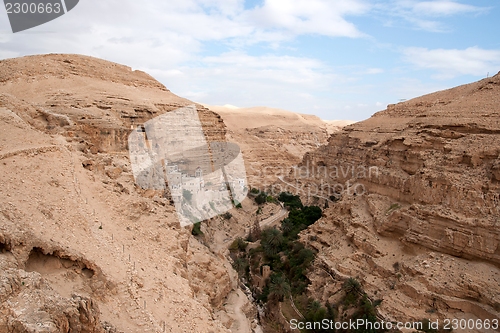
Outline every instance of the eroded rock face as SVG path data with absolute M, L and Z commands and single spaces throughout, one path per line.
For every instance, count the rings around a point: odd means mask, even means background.
M 299 180 L 303 183 L 324 185 L 326 197 L 331 183 L 344 186 L 341 201 L 334 203 L 330 202 L 324 218 L 303 235 L 304 240 L 320 250 L 320 254 L 329 266 L 341 273 L 361 277 L 368 290 L 384 295 L 387 314 L 404 319 L 408 315 L 426 317 L 425 307 L 444 313 L 462 312 L 481 318 L 499 316 L 500 214 L 500 184 L 498 176 L 500 154 L 500 74 L 471 84 L 432 94 L 394 105 L 364 121 L 347 127 L 341 132 L 332 136 L 328 144 L 306 155 L 301 165 L 311 171 Z M 319 172 L 321 165 L 331 170 L 343 168 L 344 172 Z M 392 265 L 397 262 L 399 267 L 405 267 L 402 272 L 396 272 Z M 401 301 L 397 301 L 397 294 L 401 295 Z
M 498 106 L 500 99 L 500 74 L 477 83 L 429 95 L 392 106 L 361 123 L 349 126 L 344 132 L 333 135 L 328 145 L 308 155 L 303 161 L 317 167 L 321 163 L 340 165 L 346 168 L 362 166 L 378 168 L 378 175 L 354 179 L 365 186 L 368 192 L 390 198 L 391 202 L 409 206 L 386 214 L 389 207 L 370 206 L 376 230 L 381 234 L 398 234 L 406 240 L 443 252 L 458 256 L 481 259 L 500 264 L 500 183 L 497 178 L 500 155 L 500 113 Z M 348 177 L 338 177 L 341 182 L 352 178 L 350 172 Z
M 125 151 L 127 147 L 127 140 L 132 128 L 166 112 L 195 103 L 174 95 L 160 83 L 144 72 L 133 70 L 129 67 L 86 56 L 66 55 L 46 55 L 11 59 L 0 61 L 1 102 L 3 106 L 22 111 L 21 118 L 28 120 L 31 125 L 41 130 L 66 136 L 79 143 L 85 149 L 93 153 Z M 200 120 L 209 141 L 225 141 L 225 126 L 218 115 L 197 104 Z
M 0 61 L 0 211 L 0 332 L 160 332 L 229 332 L 214 314 L 224 310 L 222 305 L 228 292 L 228 273 L 224 262 L 196 241 L 188 228 L 181 228 L 173 208 L 163 192 L 138 188 L 135 184 L 126 147 L 130 126 L 150 119 L 171 109 L 193 103 L 174 95 L 146 74 L 131 70 L 127 67 L 88 57 L 67 55 L 47 55 Z M 224 139 L 225 128 L 219 116 L 201 107 L 197 107 L 207 139 L 220 141 Z
M 330 134 L 338 131 L 351 121 L 324 121 L 315 116 L 295 113 L 278 109 L 263 107 L 243 108 L 212 106 L 207 107 L 220 115 L 228 129 L 228 139 L 239 144 L 245 158 L 245 162 L 249 184 L 262 189 L 268 188 L 281 177 L 285 176 L 291 168 L 299 163 L 306 152 L 313 150 L 326 143 Z

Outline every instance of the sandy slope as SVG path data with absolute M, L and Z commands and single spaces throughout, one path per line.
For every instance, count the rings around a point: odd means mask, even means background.
M 143 190 L 135 185 L 126 146 L 131 124 L 141 122 L 191 102 L 176 96 L 148 75 L 117 64 L 89 57 L 70 55 L 46 55 L 0 61 L 0 332 L 32 332 L 79 331 L 103 333 L 105 327 L 113 327 L 119 332 L 229 332 L 222 323 L 214 319 L 214 309 L 224 310 L 222 303 L 231 290 L 229 275 L 223 262 L 191 236 L 189 228 L 180 228 L 174 209 L 161 193 Z M 213 139 L 223 139 L 225 130 L 216 115 L 201 109 L 199 113 Z

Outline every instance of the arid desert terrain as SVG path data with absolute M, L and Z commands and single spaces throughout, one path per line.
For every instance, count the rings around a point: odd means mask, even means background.
M 500 312 L 500 74 L 472 83 L 391 105 L 364 121 L 325 121 L 315 116 L 262 107 L 246 108 L 204 105 L 179 97 L 148 74 L 129 67 L 86 56 L 55 54 L 0 60 L 0 333 L 91 332 L 191 332 L 202 333 L 299 332 L 290 328 L 291 319 L 334 318 L 339 321 L 365 316 L 375 322 L 419 322 L 451 319 L 498 323 Z M 229 211 L 199 224 L 181 227 L 169 191 L 138 187 L 133 176 L 127 141 L 129 133 L 149 120 L 187 105 L 195 105 L 207 142 L 234 141 L 241 149 L 247 173 L 248 197 Z M 495 332 L 498 328 L 482 326 L 453 332 Z M 393 329 L 389 332 L 414 332 L 414 329 Z

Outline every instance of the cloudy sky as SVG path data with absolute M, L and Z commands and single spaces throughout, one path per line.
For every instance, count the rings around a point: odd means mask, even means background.
M 0 59 L 43 53 L 79 53 L 118 62 L 148 72 L 177 94 L 197 102 L 216 105 L 267 106 L 317 115 L 324 119 L 365 119 L 391 103 L 477 80 L 500 71 L 500 22 L 500 0 L 446 0 L 428 1 L 406 0 L 153 0 L 146 1 L 118 0 L 81 0 L 77 7 L 58 19 L 24 32 L 12 33 L 5 9 L 0 9 Z

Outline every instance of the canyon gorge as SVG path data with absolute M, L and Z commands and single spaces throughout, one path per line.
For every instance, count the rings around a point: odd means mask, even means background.
M 246 238 L 256 225 L 278 227 L 288 212 L 275 200 L 282 191 L 298 195 L 304 204 L 322 208 L 321 217 L 297 236 L 302 244 L 316 254 L 307 272 L 307 295 L 323 304 L 338 304 L 345 281 L 356 278 L 369 300 L 378 300 L 377 316 L 380 320 L 396 322 L 444 319 L 500 320 L 500 75 L 389 106 L 365 121 L 328 123 L 314 116 L 267 108 L 242 108 L 202 105 L 177 96 L 149 75 L 129 67 L 86 56 L 53 54 L 0 60 L 0 332 L 80 332 L 91 333 L 116 332 L 288 332 L 286 325 L 276 330 L 265 324 L 261 309 L 233 267 L 229 249 L 234 240 Z M 127 139 L 132 130 L 157 116 L 192 104 L 196 108 L 207 142 L 229 141 L 238 144 L 244 157 L 249 188 L 266 191 L 272 199 L 261 205 L 251 195 L 227 214 L 201 223 L 198 236 L 193 226 L 180 227 L 172 200 L 165 191 L 136 186 L 129 155 Z M 472 329 L 467 332 L 492 332 L 484 329 Z M 284 320 L 291 320 L 283 309 Z

